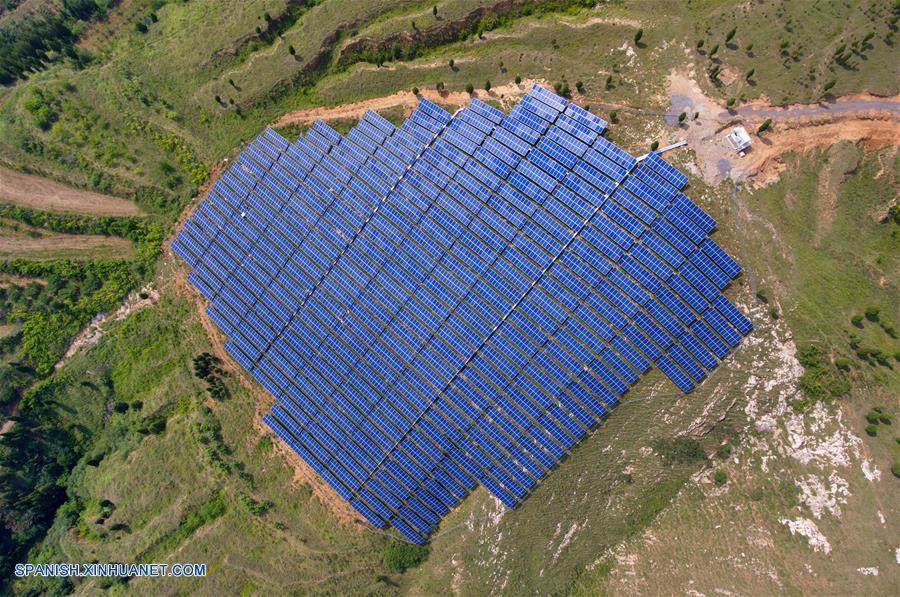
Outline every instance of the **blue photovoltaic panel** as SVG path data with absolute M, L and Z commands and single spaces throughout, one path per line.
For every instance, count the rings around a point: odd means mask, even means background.
M 229 337 L 225 350 L 279 401 L 264 422 L 368 522 L 377 527 L 392 526 L 410 540 L 421 544 L 444 516 L 480 482 L 509 508 L 519 504 L 655 363 L 681 391 L 690 392 L 752 329 L 752 324 L 721 292 L 742 268 L 708 236 L 716 222 L 681 192 L 689 179 L 655 153 L 637 159 L 603 137 L 605 121 L 536 85 L 509 115 L 476 99 L 454 116 L 426 99 L 400 128 L 371 111 L 344 137 L 320 121 L 293 143 L 268 129 L 231 165 L 171 245 L 191 268 L 188 279 L 209 302 L 208 315 Z

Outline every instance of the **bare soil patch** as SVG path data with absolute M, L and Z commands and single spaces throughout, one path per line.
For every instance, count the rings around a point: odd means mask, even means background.
M 15 171 L 0 167 L 0 200 L 35 209 L 68 213 L 75 213 L 93 215 L 126 216 L 142 214 L 136 204 L 125 199 L 69 187 L 48 179 Z
M 328 108 L 316 108 L 293 111 L 282 116 L 272 124 L 276 127 L 282 127 L 294 124 L 310 124 L 318 120 L 326 121 L 340 119 L 359 119 L 369 110 L 378 111 L 397 107 L 414 109 L 422 98 L 441 104 L 460 106 L 468 104 L 473 97 L 485 101 L 504 101 L 524 95 L 531 86 L 540 81 L 525 80 L 520 84 L 510 84 L 493 87 L 490 92 L 478 90 L 471 95 L 464 92 L 450 92 L 440 93 L 435 90 L 421 90 L 418 96 L 406 91 L 398 92 L 390 95 Z
M 0 237 L 0 257 L 15 257 L 36 259 L 61 257 L 61 252 L 72 258 L 94 258 L 98 252 L 103 252 L 110 256 L 114 255 L 118 258 L 128 258 L 134 253 L 131 243 L 127 239 L 97 235 L 50 234 L 39 238 L 21 237 Z

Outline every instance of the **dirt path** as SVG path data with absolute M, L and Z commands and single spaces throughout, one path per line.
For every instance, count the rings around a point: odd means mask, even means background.
M 505 103 L 510 100 L 524 95 L 536 80 L 524 80 L 521 84 L 511 84 L 494 87 L 491 91 L 477 90 L 471 95 L 464 92 L 450 92 L 440 93 L 435 90 L 421 90 L 418 96 L 406 91 L 397 92 L 391 95 L 327 108 L 316 108 L 293 111 L 281 116 L 272 126 L 279 127 L 295 124 L 310 124 L 317 120 L 359 119 L 369 110 L 377 111 L 397 107 L 403 107 L 413 110 L 423 97 L 438 104 L 459 106 L 466 105 L 474 97 L 484 101 L 498 101 Z
M 97 258 L 97 252 L 104 252 L 104 256 L 119 258 L 127 258 L 133 255 L 133 249 L 131 243 L 127 239 L 98 235 L 50 234 L 38 238 L 24 237 L 0 237 L 0 257 L 7 257 L 37 259 L 56 258 L 62 256 L 73 258 Z
M 0 167 L 0 201 L 7 201 L 15 204 L 34 209 L 81 214 L 119 216 L 139 215 L 141 212 L 133 202 L 120 198 L 69 187 L 48 179 L 15 171 Z
M 900 96 L 884 98 L 865 93 L 816 104 L 774 107 L 753 103 L 731 110 L 705 95 L 691 73 L 675 72 L 669 76 L 670 110 L 666 116 L 668 124 L 674 128 L 673 139 L 686 139 L 697 156 L 697 163 L 704 179 L 714 185 L 728 178 L 738 181 L 746 181 L 755 186 L 764 186 L 776 180 L 785 167 L 780 156 L 789 151 L 801 153 L 830 146 L 840 141 L 863 142 L 867 151 L 896 144 L 900 138 Z M 725 137 L 732 127 L 744 125 L 753 137 L 753 145 L 743 158 L 739 156 L 727 145 Z M 772 128 L 762 136 L 755 134 L 756 129 L 769 117 L 773 122 Z M 695 120 L 690 117 L 680 126 L 676 117 L 683 111 L 691 115 L 699 113 L 699 118 Z

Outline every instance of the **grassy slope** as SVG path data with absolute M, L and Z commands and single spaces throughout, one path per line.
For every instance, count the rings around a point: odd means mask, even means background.
M 882 423 L 875 438 L 863 433 L 864 415 L 878 404 L 896 419 L 900 411 L 900 364 L 893 357 L 885 367 L 856 357 L 847 340 L 851 332 L 861 337 L 862 343 L 893 352 L 900 349 L 900 343 L 870 321 L 861 330 L 851 327 L 849 317 L 874 303 L 896 322 L 900 305 L 895 281 L 900 255 L 900 225 L 878 222 L 875 214 L 897 195 L 898 162 L 888 150 L 864 156 L 855 146 L 840 144 L 823 153 L 792 158 L 779 183 L 761 191 L 739 193 L 740 215 L 751 269 L 784 312 L 784 319 L 775 325 L 777 341 L 773 354 L 792 338 L 799 346 L 813 341 L 851 359 L 854 388 L 849 396 L 797 415 L 788 404 L 801 397 L 787 368 L 780 367 L 770 380 L 766 366 L 757 369 L 760 384 L 743 389 L 757 416 L 774 411 L 773 427 L 750 425 L 733 457 L 720 465 L 730 481 L 720 490 L 705 477 L 689 485 L 645 535 L 626 543 L 609 559 L 614 565 L 593 575 L 588 585 L 591 592 L 651 594 L 689 588 L 707 594 L 724 591 L 758 594 L 790 593 L 887 594 L 897 582 L 895 551 L 897 511 L 895 480 L 889 470 L 900 458 L 895 429 Z M 783 520 L 810 519 L 830 544 L 831 553 L 813 550 L 804 537 L 790 534 Z M 831 499 L 835 509 L 816 514 L 804 501 L 802 483 L 820 482 L 823 501 Z M 837 178 L 835 209 L 821 205 L 820 182 Z M 864 576 L 860 569 L 879 568 L 879 576 Z M 828 232 L 821 229 L 823 217 L 832 223 Z
M 229 379 L 230 399 L 211 405 L 220 422 L 230 461 L 241 463 L 253 482 L 216 471 L 206 459 L 192 429 L 205 396 L 201 382 L 192 376 L 190 358 L 211 347 L 190 304 L 175 296 L 172 287 L 162 287 L 163 301 L 115 325 L 95 348 L 74 358 L 59 376 L 53 396 L 66 423 L 95 431 L 96 454 L 106 454 L 95 467 L 81 463 L 72 475 L 69 495 L 77 495 L 86 506 L 77 527 L 67 529 L 58 521 L 36 555 L 38 560 L 62 558 L 67 561 L 184 561 L 209 563 L 208 576 L 202 580 L 133 580 L 129 587 L 137 591 L 187 591 L 199 589 L 220 594 L 235 593 L 248 586 L 269 593 L 291 590 L 344 593 L 378 592 L 386 586 L 377 578 L 387 573 L 379 562 L 383 537 L 360 533 L 339 524 L 306 488 L 293 483 L 291 470 L 249 424 L 257 408 L 250 393 Z M 226 512 L 183 539 L 174 535 L 180 521 L 220 491 L 224 494 Z M 131 430 L 138 419 L 159 411 L 171 412 L 164 434 L 144 436 Z M 262 517 L 252 516 L 238 500 L 241 493 L 274 503 Z M 142 412 L 108 415 L 107 400 L 143 401 Z M 108 498 L 116 507 L 104 524 L 96 524 L 97 504 Z M 101 378 L 106 372 L 112 377 L 114 398 L 92 389 L 102 385 Z M 98 588 L 94 580 L 78 585 L 79 591 L 92 592 Z M 128 525 L 127 530 L 110 530 L 114 524 Z

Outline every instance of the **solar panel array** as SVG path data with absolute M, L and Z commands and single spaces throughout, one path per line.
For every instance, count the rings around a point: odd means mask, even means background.
M 228 335 L 227 351 L 278 399 L 265 423 L 375 527 L 392 526 L 413 542 L 422 543 L 441 519 L 481 482 L 506 506 L 515 507 L 588 434 L 653 363 L 685 393 L 695 388 L 753 327 L 721 292 L 742 268 L 709 237 L 717 223 L 681 192 L 688 178 L 654 153 L 638 160 L 603 137 L 604 120 L 536 85 L 508 115 L 478 100 L 452 115 L 425 99 L 399 128 L 371 111 L 344 137 L 320 121 L 293 144 L 270 129 L 251 143 L 216 184 L 172 245 L 191 267 L 190 282 L 209 300 L 208 315 Z

